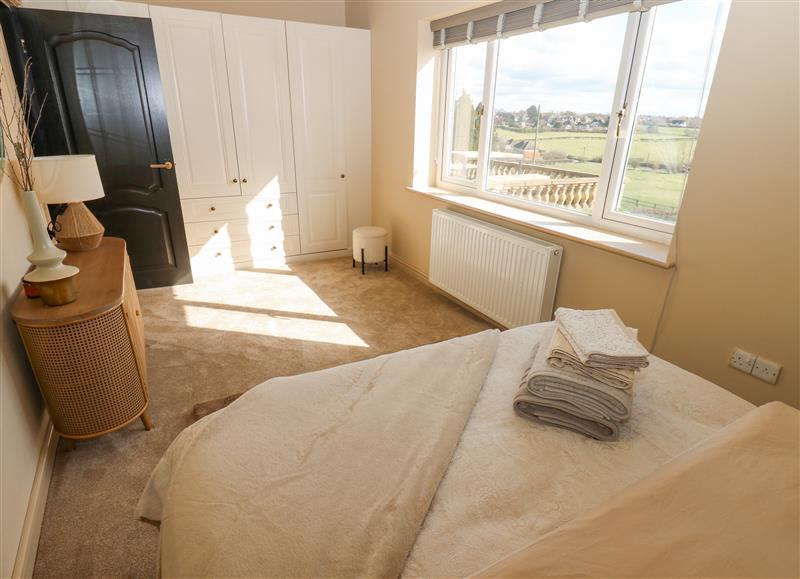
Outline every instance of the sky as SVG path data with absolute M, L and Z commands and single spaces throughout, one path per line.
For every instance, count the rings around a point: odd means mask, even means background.
M 529 108 L 530 104 L 541 105 L 543 111 L 573 110 L 577 112 L 610 113 L 620 65 L 623 42 L 628 15 L 620 14 L 599 19 L 516 36 L 500 41 L 495 98 L 495 109 L 513 111 Z M 711 0 L 685 0 L 658 7 L 656 16 L 638 114 L 672 116 L 701 116 L 707 94 L 705 80 L 710 53 L 713 71 L 727 13 L 726 7 L 718 14 L 719 1 Z M 482 93 L 486 43 L 458 47 L 455 95 L 464 87 L 476 103 L 482 101 Z

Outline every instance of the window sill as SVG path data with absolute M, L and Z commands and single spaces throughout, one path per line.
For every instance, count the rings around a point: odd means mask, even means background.
M 408 190 L 432 199 L 509 222 L 581 243 L 663 268 L 670 268 L 674 266 L 674 261 L 670 255 L 669 245 L 609 232 L 528 210 L 514 207 L 467 194 L 456 193 L 430 186 L 409 186 Z

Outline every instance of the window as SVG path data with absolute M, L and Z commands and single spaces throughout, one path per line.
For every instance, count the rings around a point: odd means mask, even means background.
M 616 213 L 675 224 L 695 148 L 727 14 L 727 5 L 715 2 L 695 2 L 685 1 L 660 7 L 654 22 L 641 90 L 637 100 L 636 116 L 629 145 L 624 155 L 624 177 L 613 207 Z
M 623 14 L 597 20 L 580 26 L 578 36 L 573 26 L 563 26 L 541 33 L 532 33 L 509 38 L 500 42 L 494 102 L 492 141 L 487 187 L 489 191 L 513 196 L 524 200 L 549 203 L 551 194 L 560 187 L 560 196 L 570 200 L 564 207 L 591 214 L 603 160 L 609 115 L 612 108 L 628 16 Z
M 515 205 L 536 205 L 542 209 L 619 229 L 637 227 L 638 234 L 661 239 L 673 229 L 689 172 L 727 16 L 728 0 L 709 0 L 705 2 L 681 1 L 627 14 L 618 14 L 495 40 L 446 48 L 443 151 L 439 180 Z
M 446 174 L 451 180 L 472 183 L 476 181 L 479 140 L 480 116 L 483 111 L 482 98 L 483 100 L 485 67 L 487 50 L 485 45 L 464 45 L 451 55 L 451 75 L 452 89 L 450 93 L 452 101 L 449 112 L 447 139 L 448 151 Z

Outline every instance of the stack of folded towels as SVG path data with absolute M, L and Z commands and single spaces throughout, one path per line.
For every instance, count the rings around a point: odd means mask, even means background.
M 556 311 L 556 325 L 534 350 L 530 368 L 526 373 L 514 401 L 515 411 L 525 418 L 573 430 L 596 439 L 610 441 L 619 439 L 620 424 L 630 417 L 632 404 L 634 376 L 637 370 L 648 367 L 648 352 L 635 338 L 636 332 L 626 327 L 614 310 L 576 310 L 561 308 Z

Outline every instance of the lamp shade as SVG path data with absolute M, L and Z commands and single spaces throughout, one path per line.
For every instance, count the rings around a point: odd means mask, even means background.
M 34 157 L 31 165 L 34 189 L 40 202 L 46 204 L 75 203 L 101 198 L 105 195 L 94 155 L 66 155 L 64 156 L 52 156 Z

